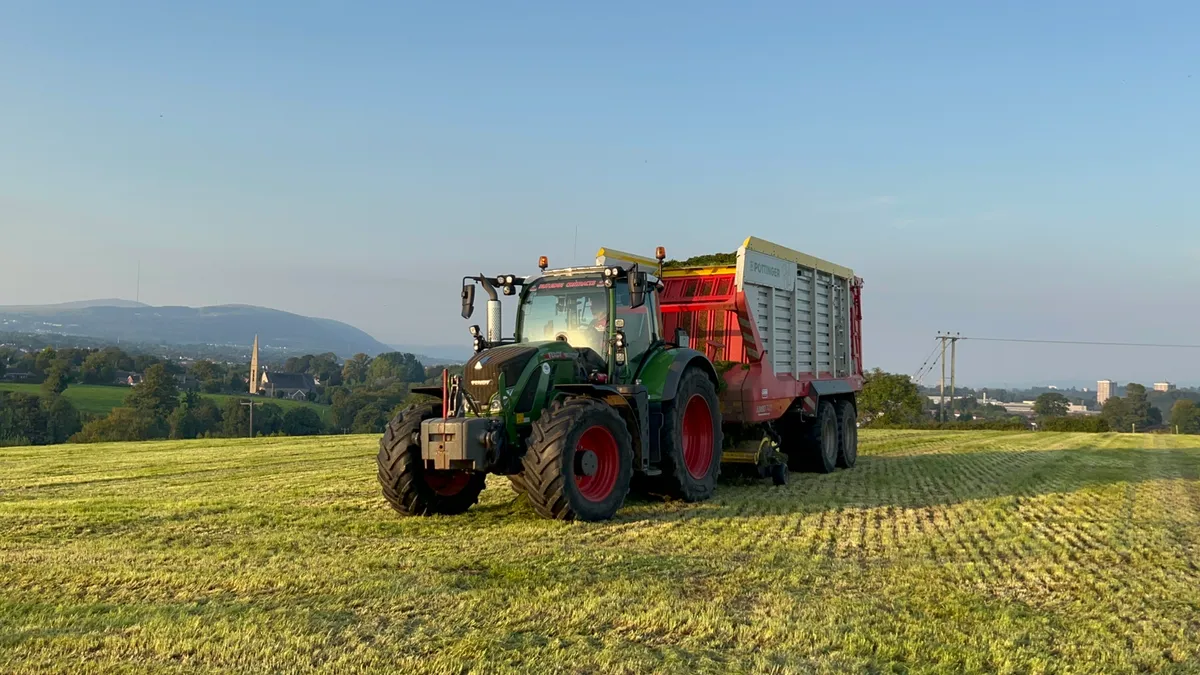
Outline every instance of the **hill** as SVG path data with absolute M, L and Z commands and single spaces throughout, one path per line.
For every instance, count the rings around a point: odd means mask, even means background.
M 102 299 L 66 302 L 46 305 L 18 305 L 0 306 L 0 313 L 15 313 L 19 312 L 36 314 L 43 313 L 52 313 L 65 310 L 82 309 L 94 307 L 109 307 L 144 308 L 150 306 L 139 302 L 112 298 L 110 299 Z
M 0 665 L 5 672 L 459 672 L 704 673 L 727 672 L 1193 672 L 1200 656 L 1200 550 L 1200 438 L 1181 436 L 960 432 L 863 432 L 859 467 L 826 475 L 793 474 L 790 486 L 722 482 L 713 501 L 697 504 L 632 499 L 613 523 L 571 524 L 541 520 L 496 476 L 478 505 L 462 516 L 402 519 L 384 505 L 374 473 L 375 436 L 190 441 L 0 449 Z
M 471 358 L 473 352 L 469 345 L 459 346 L 399 345 L 391 344 L 388 349 L 412 354 L 425 365 L 447 365 L 462 364 Z
M 181 345 L 249 345 L 256 333 L 264 347 L 315 353 L 334 352 L 344 357 L 360 352 L 375 355 L 390 349 L 363 331 L 344 323 L 328 319 L 308 317 L 273 309 L 243 305 L 226 305 L 195 308 L 174 306 L 152 307 L 126 301 L 87 301 L 62 305 L 0 307 L 0 330 L 10 332 L 74 335 L 117 341 Z

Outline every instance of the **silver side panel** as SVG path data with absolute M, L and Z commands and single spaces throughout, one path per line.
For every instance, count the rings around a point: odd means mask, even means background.
M 811 266 L 743 247 L 738 250 L 737 269 L 737 287 L 745 293 L 768 360 L 776 375 L 841 377 L 849 375 L 850 278 Z

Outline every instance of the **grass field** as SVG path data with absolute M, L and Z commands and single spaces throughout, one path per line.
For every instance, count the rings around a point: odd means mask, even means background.
M 738 672 L 1198 672 L 1200 664 L 1200 439 L 1186 437 L 983 432 L 865 432 L 859 467 L 829 475 L 795 474 L 789 487 L 724 483 L 713 501 L 695 505 L 634 500 L 609 524 L 568 524 L 540 520 L 497 478 L 478 506 L 465 516 L 402 520 L 385 507 L 374 478 L 375 438 L 351 436 L 0 449 L 0 672 L 116 671 L 205 672 Z
M 95 414 L 106 415 L 114 408 L 122 405 L 125 397 L 130 391 L 130 387 L 77 384 L 69 386 L 63 394 L 79 411 Z M 331 410 L 329 406 L 303 401 L 296 401 L 281 399 L 263 399 L 278 404 L 285 411 L 295 407 L 310 407 L 316 410 L 327 425 L 331 420 Z M 36 395 L 41 393 L 40 384 L 0 383 L 0 391 L 13 391 Z M 218 405 L 223 405 L 228 398 L 243 398 L 239 396 L 214 394 L 203 394 L 208 398 L 214 399 Z

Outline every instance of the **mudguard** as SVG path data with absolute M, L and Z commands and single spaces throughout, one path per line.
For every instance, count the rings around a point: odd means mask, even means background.
M 684 372 L 690 367 L 699 368 L 709 376 L 715 386 L 720 389 L 721 381 L 711 361 L 702 353 L 694 349 L 670 348 L 659 351 L 650 357 L 639 372 L 639 378 L 646 387 L 651 401 L 673 401 Z

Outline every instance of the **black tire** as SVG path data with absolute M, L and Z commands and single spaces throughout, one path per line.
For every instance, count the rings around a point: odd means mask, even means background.
M 774 485 L 777 486 L 783 486 L 787 485 L 789 478 L 789 470 L 787 464 L 780 464 L 772 465 L 770 468 L 770 476 Z
M 562 520 L 600 521 L 610 519 L 622 505 L 629 491 L 633 464 L 632 438 L 627 426 L 615 409 L 598 400 L 580 397 L 555 402 L 534 422 L 528 448 L 523 458 L 525 493 L 536 512 L 544 517 Z M 597 467 L 594 474 L 585 474 L 581 463 L 588 460 L 587 455 L 577 453 L 582 449 L 590 450 Z M 583 448 L 583 442 L 593 447 Z
M 661 474 L 659 478 L 664 492 L 689 502 L 708 500 L 715 491 L 717 478 L 720 472 L 723 438 L 716 387 L 703 371 L 694 368 L 686 371 L 680 381 L 675 397 L 663 410 Z M 705 431 L 696 428 L 703 425 L 703 407 L 707 407 L 709 428 Z
M 857 462 L 858 448 L 856 408 L 852 401 L 838 401 L 836 405 L 839 430 L 838 439 L 839 443 L 838 448 L 837 466 L 844 468 L 853 468 Z
M 507 476 L 513 491 L 519 495 L 524 495 L 527 491 L 527 487 L 524 482 L 523 474 L 515 474 Z
M 837 467 L 840 434 L 836 409 L 833 403 L 829 401 L 823 401 L 819 403 L 816 423 L 810 426 L 811 439 L 809 443 L 811 450 L 809 456 L 809 469 L 819 473 L 832 473 Z
M 813 463 L 812 458 L 819 453 L 819 446 L 816 435 L 813 430 L 816 425 L 813 421 L 803 419 L 798 413 L 788 413 L 776 423 L 776 429 L 779 434 L 781 449 L 787 457 L 787 465 L 790 470 L 799 472 L 811 469 Z
M 419 438 L 420 425 L 423 420 L 437 417 L 440 411 L 437 405 L 425 406 L 413 406 L 397 415 L 388 425 L 380 442 L 380 450 L 377 458 L 378 476 L 384 497 L 394 510 L 405 516 L 426 516 L 436 514 L 454 515 L 463 513 L 478 501 L 479 494 L 485 488 L 486 474 L 462 471 L 427 471 L 422 459 Z

